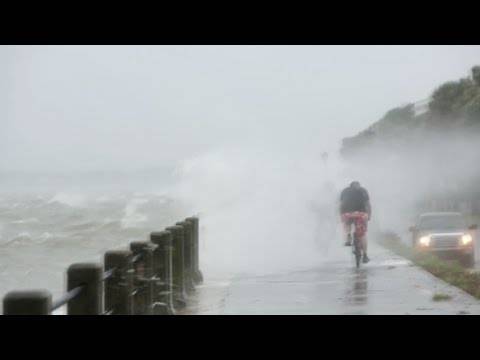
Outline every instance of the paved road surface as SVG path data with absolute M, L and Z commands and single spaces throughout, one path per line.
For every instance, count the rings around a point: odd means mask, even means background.
M 480 314 L 480 302 L 459 289 L 449 285 L 421 269 L 413 265 L 408 261 L 391 253 L 378 245 L 371 244 L 370 255 L 372 261 L 364 267 L 358 270 L 353 267 L 353 259 L 346 255 L 341 260 L 328 262 L 311 269 L 260 276 L 240 276 L 229 279 L 206 279 L 205 284 L 197 288 L 196 294 L 190 301 L 192 305 L 183 314 L 223 314 L 227 315 L 240 314 L 423 314 Z M 431 300 L 435 293 L 447 294 L 451 296 L 451 300 L 439 302 Z

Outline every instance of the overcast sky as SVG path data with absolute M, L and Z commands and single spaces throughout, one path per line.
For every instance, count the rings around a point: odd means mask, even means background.
M 80 170 L 154 167 L 173 164 L 177 161 L 226 144 L 256 143 L 261 144 L 318 144 L 319 150 L 337 145 L 342 137 L 353 135 L 380 118 L 389 108 L 426 98 L 439 83 L 466 76 L 472 66 L 480 63 L 480 46 L 15 46 L 0 46 L 0 170 L 31 169 Z

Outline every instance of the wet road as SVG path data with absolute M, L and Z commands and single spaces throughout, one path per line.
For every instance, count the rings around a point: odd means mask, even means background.
M 238 276 L 231 279 L 207 279 L 204 285 L 198 287 L 196 295 L 190 300 L 191 306 L 183 314 L 222 314 L 227 315 L 244 314 L 400 314 L 480 314 L 480 302 L 459 289 L 442 281 L 400 257 L 377 245 L 371 244 L 370 252 L 371 262 L 357 271 L 353 266 L 353 259 L 346 254 L 342 259 L 325 263 L 317 268 L 260 276 Z M 450 300 L 437 302 L 432 299 L 434 294 L 443 294 L 451 296 Z

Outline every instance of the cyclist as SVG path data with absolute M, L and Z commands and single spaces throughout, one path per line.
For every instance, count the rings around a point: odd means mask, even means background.
M 345 246 L 352 246 L 351 229 L 352 224 L 355 224 L 355 233 L 358 237 L 360 241 L 363 254 L 363 263 L 367 263 L 369 259 L 367 255 L 367 241 L 366 236 L 367 228 L 367 224 L 371 217 L 371 208 L 369 195 L 366 189 L 362 187 L 358 181 L 353 181 L 350 185 L 341 192 L 340 199 L 340 213 L 346 236 Z

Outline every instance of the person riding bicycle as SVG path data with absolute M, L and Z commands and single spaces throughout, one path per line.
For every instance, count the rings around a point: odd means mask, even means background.
M 371 206 L 368 191 L 360 185 L 359 181 L 353 181 L 350 185 L 341 192 L 340 199 L 340 213 L 346 236 L 345 246 L 352 246 L 351 231 L 351 225 L 355 222 L 355 232 L 360 239 L 363 253 L 363 262 L 366 263 L 370 260 L 367 255 L 367 241 L 366 236 L 367 228 L 367 224 L 371 217 Z

